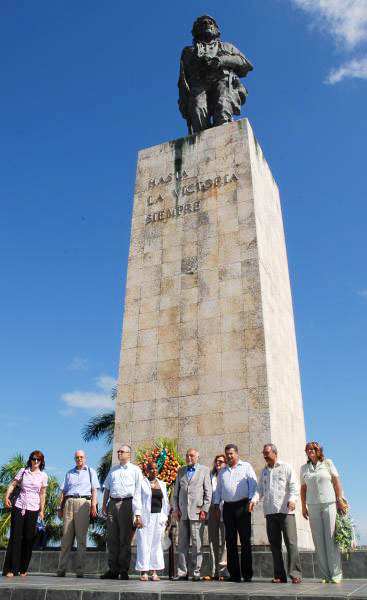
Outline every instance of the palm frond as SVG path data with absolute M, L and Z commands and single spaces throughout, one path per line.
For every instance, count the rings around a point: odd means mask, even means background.
M 5 463 L 0 467 L 0 483 L 7 487 L 8 485 L 14 478 L 17 472 L 26 465 L 26 460 L 24 456 L 20 453 L 16 453 Z
M 112 461 L 112 450 L 110 449 L 104 454 L 100 460 L 99 467 L 98 465 L 97 471 L 99 479 L 99 480 L 102 484 L 105 480 L 111 467 Z
M 115 411 L 104 413 L 91 418 L 83 428 L 82 433 L 83 441 L 88 442 L 99 439 L 104 437 L 106 445 L 111 445 L 113 440 L 115 420 Z

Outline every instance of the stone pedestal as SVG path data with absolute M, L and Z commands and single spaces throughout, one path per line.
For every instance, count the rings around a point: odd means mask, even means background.
M 181 453 L 193 446 L 199 450 L 202 463 L 211 465 L 213 458 L 229 442 L 237 443 L 242 458 L 251 462 L 258 473 L 263 464 L 262 449 L 265 442 L 277 444 L 280 457 L 294 465 L 297 473 L 304 460 L 305 432 L 292 303 L 279 195 L 278 189 L 248 121 L 244 119 L 141 151 L 138 159 L 126 293 L 116 418 L 115 445 L 125 442 L 136 448 L 163 436 L 177 439 Z M 257 508 L 254 517 L 254 544 L 267 544 L 262 510 Z M 299 546 L 311 548 L 309 529 L 298 513 Z

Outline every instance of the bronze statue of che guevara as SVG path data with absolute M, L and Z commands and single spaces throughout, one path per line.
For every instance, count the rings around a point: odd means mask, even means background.
M 240 77 L 244 77 L 254 68 L 247 59 L 236 47 L 229 43 L 221 41 L 219 29 L 215 20 L 207 14 L 196 19 L 192 29 L 193 45 L 184 48 L 181 56 L 179 85 L 179 108 L 182 115 L 187 121 L 189 133 L 195 133 L 233 120 L 233 115 L 239 115 L 241 106 L 246 101 L 247 92 L 240 80 Z

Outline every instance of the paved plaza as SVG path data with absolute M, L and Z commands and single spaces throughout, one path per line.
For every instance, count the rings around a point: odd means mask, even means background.
M 179 600 L 183 598 L 187 600 L 249 600 L 253 598 L 279 599 L 284 598 L 295 600 L 305 597 L 311 600 L 321 599 L 326 600 L 350 598 L 359 599 L 367 599 L 367 579 L 347 580 L 340 585 L 324 584 L 310 580 L 305 580 L 300 585 L 284 584 L 273 585 L 267 580 L 255 579 L 252 583 L 186 582 L 173 582 L 163 578 L 160 582 L 140 582 L 138 578 L 133 578 L 128 581 L 103 581 L 94 576 L 87 577 L 82 580 L 72 577 L 60 578 L 50 575 L 31 575 L 26 578 L 18 577 L 10 580 L 4 577 L 0 579 L 0 600 L 49 600 Z

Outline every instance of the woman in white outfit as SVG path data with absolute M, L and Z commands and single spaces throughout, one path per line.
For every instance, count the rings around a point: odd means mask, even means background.
M 309 520 L 317 558 L 324 583 L 340 583 L 342 579 L 342 574 L 340 550 L 334 538 L 336 517 L 337 511 L 346 512 L 347 507 L 342 497 L 342 485 L 337 471 L 331 460 L 324 458 L 323 450 L 318 442 L 310 442 L 306 446 L 307 463 L 301 467 L 301 493 L 302 511 L 304 518 Z
M 156 571 L 164 569 L 164 557 L 161 539 L 169 514 L 169 503 L 166 486 L 165 482 L 157 478 L 158 474 L 158 469 L 156 463 L 152 463 L 148 465 L 148 477 L 144 477 L 141 488 L 142 502 L 142 512 L 141 517 L 142 525 L 137 531 L 137 557 L 135 566 L 136 570 L 141 571 L 141 581 L 149 581 L 148 572 L 152 571 L 151 581 L 159 581 L 159 577 Z

